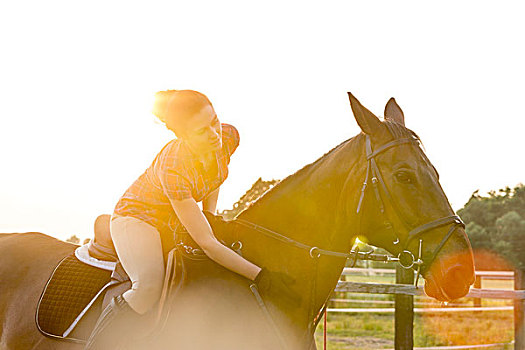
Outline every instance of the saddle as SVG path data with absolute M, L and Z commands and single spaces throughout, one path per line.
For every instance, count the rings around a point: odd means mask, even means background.
M 37 306 L 35 319 L 37 327 L 42 334 L 55 339 L 61 339 L 83 344 L 88 338 L 101 312 L 114 296 L 122 293 L 131 288 L 131 281 L 119 262 L 109 231 L 109 214 L 106 219 L 99 217 L 95 224 L 95 239 L 75 249 L 75 251 L 60 261 L 51 275 L 43 290 Z M 167 317 L 168 311 L 164 306 L 168 295 L 172 294 L 176 279 L 180 274 L 181 263 L 177 264 L 177 249 L 172 249 L 165 255 L 166 271 L 161 298 L 156 308 L 149 313 L 148 319 L 154 318 L 150 329 L 143 333 L 151 333 L 160 322 Z
M 89 336 L 101 312 L 114 296 L 121 294 L 131 287 L 131 282 L 119 261 L 110 234 L 109 225 L 110 215 L 100 215 L 95 222 L 95 238 L 88 243 L 75 249 L 75 251 L 58 263 L 42 292 L 36 311 L 36 324 L 40 332 L 49 337 L 83 343 Z M 152 333 L 157 327 L 162 325 L 169 313 L 167 299 L 176 293 L 183 284 L 184 259 L 197 260 L 205 260 L 209 259 L 193 240 L 187 231 L 181 226 L 176 231 L 170 242 L 163 240 L 163 250 L 166 270 L 161 297 L 156 307 L 149 313 L 148 318 L 153 318 L 150 329 L 145 331 L 146 335 Z M 212 226 L 219 221 L 223 224 L 227 224 L 221 217 L 205 212 L 206 217 Z

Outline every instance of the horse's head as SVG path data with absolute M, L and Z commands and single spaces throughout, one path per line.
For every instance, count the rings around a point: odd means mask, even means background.
M 439 182 L 439 175 L 420 147 L 418 136 L 404 126 L 404 114 L 393 98 L 388 102 L 385 109 L 385 120 L 381 121 L 349 93 L 351 105 L 355 118 L 364 134 L 360 136 L 364 145 L 363 160 L 349 176 L 359 176 L 359 188 L 353 188 L 358 194 L 351 203 L 355 215 L 358 215 L 360 224 L 359 234 L 366 237 L 371 244 L 384 248 L 395 255 L 410 265 L 413 254 L 416 262 L 421 248 L 421 269 L 425 282 L 425 290 L 428 295 L 443 301 L 453 300 L 466 295 L 475 278 L 472 250 L 461 220 L 456 217 Z

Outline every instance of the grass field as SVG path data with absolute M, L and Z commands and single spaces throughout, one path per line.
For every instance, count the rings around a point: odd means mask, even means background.
M 454 345 L 501 343 L 507 343 L 513 341 L 513 311 L 477 311 L 479 312 L 420 314 L 416 314 L 414 321 L 414 346 L 419 347 Z M 335 350 L 344 349 L 364 350 L 377 349 L 394 349 L 394 314 L 351 314 L 329 313 L 327 320 L 327 349 Z M 331 303 L 329 307 L 372 308 L 385 308 L 394 306 L 383 303 L 386 301 L 393 301 L 394 297 L 390 295 L 378 295 L 347 293 L 337 293 L 333 298 L 341 299 L 374 300 L 379 302 L 367 304 L 357 303 Z M 347 280 L 359 282 L 394 283 L 394 276 L 347 276 Z M 482 288 L 501 289 L 513 289 L 513 281 L 489 280 L 483 280 Z M 441 307 L 440 303 L 424 297 L 415 297 L 416 307 Z M 493 306 L 512 305 L 512 301 L 506 300 L 483 299 L 482 306 Z M 319 350 L 323 348 L 323 322 L 321 321 L 316 331 L 316 339 Z M 464 298 L 455 302 L 464 306 L 473 306 L 473 299 Z

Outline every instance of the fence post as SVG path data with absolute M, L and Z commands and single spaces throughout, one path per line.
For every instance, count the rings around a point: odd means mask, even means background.
M 407 295 L 395 294 L 395 350 L 413 350 L 413 322 L 414 316 L 413 305 L 413 296 Z M 396 284 L 413 284 L 414 280 L 414 271 L 410 269 L 403 269 L 400 265 L 396 265 Z
M 525 316 L 524 314 L 525 310 L 525 300 L 521 299 L 515 299 L 514 304 L 514 318 L 515 340 L 515 349 L 525 349 L 525 326 L 524 322 Z M 525 270 L 520 269 L 516 269 L 514 279 L 514 290 L 525 290 Z
M 474 288 L 481 289 L 482 287 L 482 276 L 478 275 L 475 277 Z M 474 298 L 473 301 L 474 307 L 481 307 L 482 305 L 482 303 L 481 298 Z

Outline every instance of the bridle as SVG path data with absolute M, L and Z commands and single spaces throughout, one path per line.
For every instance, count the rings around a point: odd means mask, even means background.
M 443 247 L 458 227 L 466 227 L 458 215 L 450 216 L 442 217 L 417 227 L 408 232 L 407 238 L 401 248 L 401 252 L 395 257 L 376 254 L 365 253 L 354 250 L 348 253 L 333 251 L 305 244 L 264 227 L 243 219 L 237 218 L 234 222 L 257 231 L 269 237 L 304 250 L 308 250 L 311 258 L 318 258 L 323 255 L 356 260 L 360 259 L 391 262 L 389 261 L 399 262 L 402 267 L 406 269 L 416 268 L 417 275 L 415 282 L 416 287 L 420 275 L 427 271 Z M 370 137 L 366 134 L 366 152 L 367 166 L 365 179 L 363 183 L 356 213 L 361 216 L 362 203 L 370 180 L 381 212 L 386 218 L 385 225 L 393 231 L 393 226 L 386 216 L 384 202 L 381 196 L 382 192 L 406 227 L 410 226 L 396 203 L 390 194 L 379 169 L 375 157 L 391 148 L 405 144 L 420 144 L 417 138 L 406 138 L 396 139 L 381 146 L 377 149 L 373 150 Z M 434 229 L 448 225 L 452 225 L 428 259 L 423 260 L 422 255 L 423 235 Z M 415 239 L 419 239 L 419 246 L 417 260 L 408 247 Z M 394 232 L 396 239 L 393 245 L 398 245 L 400 241 L 398 235 Z M 426 158 L 422 150 L 418 147 L 422 154 Z M 236 241 L 234 245 L 242 243 Z
M 427 271 L 445 244 L 450 238 L 458 226 L 465 228 L 465 226 L 460 217 L 456 215 L 453 215 L 439 218 L 410 230 L 397 258 L 401 266 L 406 269 L 417 267 L 416 285 L 421 274 Z M 406 228 L 411 227 L 404 215 L 404 211 L 400 209 L 397 203 L 391 196 L 378 166 L 375 157 L 391 148 L 405 144 L 416 144 L 419 146 L 419 140 L 415 138 L 406 138 L 396 139 L 385 144 L 373 151 L 370 136 L 366 135 L 365 145 L 367 164 L 366 175 L 363 184 L 357 208 L 357 214 L 361 216 L 361 208 L 368 184 L 369 179 L 370 179 L 381 214 L 385 217 L 384 223 L 393 233 L 397 240 L 393 242 L 396 247 L 400 242 L 399 236 L 394 232 L 394 227 L 386 215 L 384 202 L 381 196 L 381 191 L 394 209 L 394 213 L 400 218 Z M 434 229 L 448 225 L 451 225 L 450 229 L 442 239 L 428 259 L 422 260 L 422 248 L 423 242 L 422 235 Z M 416 259 L 413 254 L 408 248 L 411 243 L 418 238 L 419 240 L 418 258 Z M 420 151 L 423 157 L 430 163 L 421 148 L 417 147 Z

